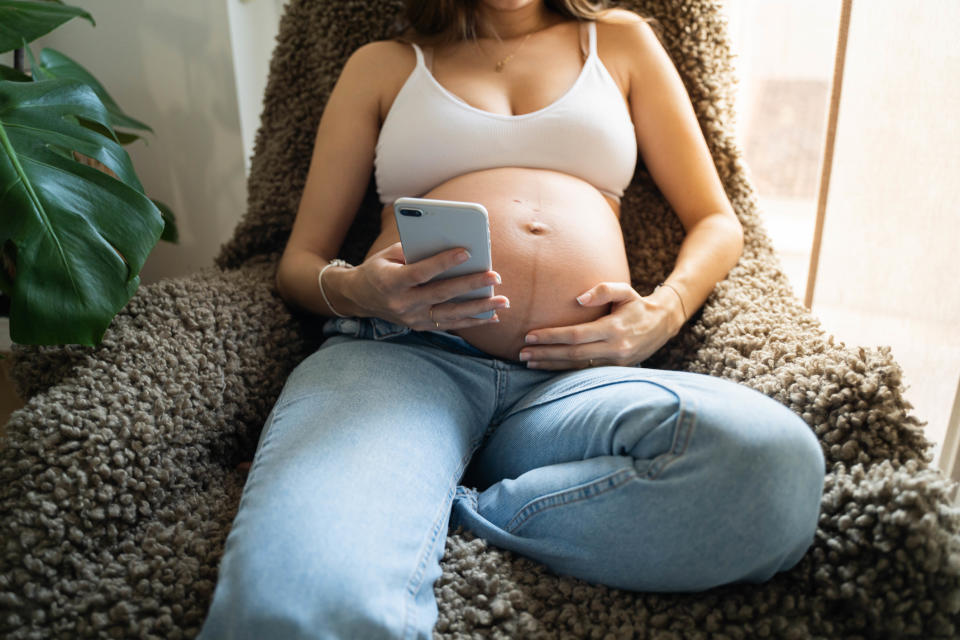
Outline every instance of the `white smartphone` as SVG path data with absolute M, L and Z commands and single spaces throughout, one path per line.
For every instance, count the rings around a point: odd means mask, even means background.
M 465 247 L 471 255 L 466 262 L 454 266 L 435 277 L 431 281 L 441 280 L 462 275 L 486 271 L 492 268 L 488 214 L 484 206 L 478 203 L 417 198 L 401 197 L 394 202 L 394 211 L 405 260 L 409 264 L 456 247 Z M 457 296 L 451 300 L 460 301 L 493 297 L 493 286 L 485 286 Z M 480 319 L 493 317 L 494 310 L 471 316 Z

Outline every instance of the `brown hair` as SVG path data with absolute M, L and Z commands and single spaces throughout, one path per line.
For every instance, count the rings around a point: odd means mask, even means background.
M 465 40 L 476 40 L 478 31 L 478 0 L 404 0 L 406 19 L 396 26 L 393 38 L 401 41 L 432 45 L 444 44 Z M 612 0 L 544 0 L 545 7 L 560 15 L 579 20 L 595 20 L 615 4 Z M 643 19 L 657 26 L 656 21 L 650 18 Z

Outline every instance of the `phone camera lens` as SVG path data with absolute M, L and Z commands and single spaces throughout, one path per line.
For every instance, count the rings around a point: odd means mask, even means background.
M 404 216 L 413 217 L 418 217 L 422 216 L 422 211 L 415 209 L 404 208 L 400 210 L 400 215 Z

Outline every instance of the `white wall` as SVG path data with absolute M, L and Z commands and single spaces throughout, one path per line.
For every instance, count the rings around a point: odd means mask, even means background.
M 60 50 L 90 69 L 126 113 L 150 125 L 155 133 L 126 147 L 148 196 L 164 201 L 176 212 L 181 244 L 159 243 L 140 274 L 144 283 L 192 272 L 209 264 L 244 212 L 246 196 L 243 150 L 226 4 L 222 1 L 170 0 L 149 3 L 144 0 L 70 0 L 93 14 L 97 27 L 77 18 L 31 44 L 36 56 L 44 45 Z
M 255 134 L 259 126 L 262 102 L 268 76 L 270 58 L 272 54 L 283 8 L 283 0 L 226 0 L 230 26 L 234 70 L 236 81 L 244 156 L 245 172 L 249 174 L 250 162 L 253 152 Z

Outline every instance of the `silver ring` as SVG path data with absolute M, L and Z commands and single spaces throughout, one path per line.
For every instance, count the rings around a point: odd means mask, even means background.
M 429 310 L 429 315 L 430 319 L 435 325 L 438 330 L 440 327 L 439 323 L 434 319 L 433 314 L 433 307 L 431 306 Z
M 589 359 L 588 361 L 588 365 L 589 367 L 593 367 L 594 366 L 594 362 L 593 359 Z

